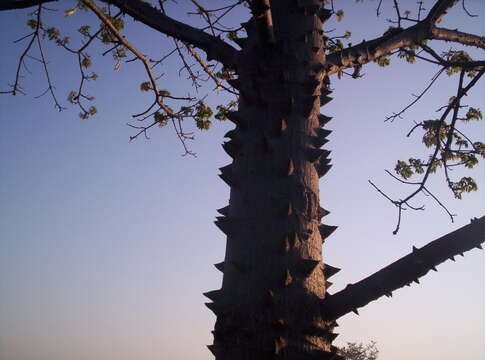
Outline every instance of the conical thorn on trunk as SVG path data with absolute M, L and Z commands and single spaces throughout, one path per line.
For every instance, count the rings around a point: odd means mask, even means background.
M 328 20 L 332 15 L 332 11 L 328 9 L 321 8 L 318 13 L 318 16 L 322 22 L 324 22 Z
M 231 141 L 224 142 L 222 145 L 222 146 L 224 150 L 230 157 L 235 158 L 235 157 L 240 149 L 241 147 L 240 145 L 237 141 L 233 140 L 229 140 Z
M 293 278 L 288 268 L 285 272 L 283 279 L 283 285 L 284 287 L 288 286 L 293 282 Z
M 306 277 L 308 277 L 314 270 L 318 265 L 320 262 L 319 260 L 307 259 L 301 259 L 298 263 L 297 268 L 298 266 L 298 271 Z
M 339 226 L 333 226 L 324 224 L 320 224 L 322 225 L 319 225 L 319 229 L 322 239 L 325 239 L 333 233 L 338 227 Z
M 325 278 L 329 278 L 333 276 L 338 273 L 341 269 L 330 265 L 328 264 L 324 264 L 324 266 L 323 270 Z
M 221 174 L 219 176 L 225 183 L 231 187 L 233 187 L 237 185 L 237 182 L 232 170 L 232 165 L 228 165 L 224 167 L 222 167 L 219 169 L 221 172 Z
M 292 159 L 290 159 L 288 160 L 287 171 L 287 175 L 290 176 L 294 174 L 294 165 Z
M 307 148 L 305 152 L 307 160 L 313 163 L 317 161 L 321 156 L 325 157 L 330 153 L 326 150 L 315 148 Z
M 327 104 L 332 100 L 333 100 L 333 98 L 325 95 L 326 96 L 320 96 L 320 106 L 323 106 Z
M 221 290 L 212 290 L 214 291 L 209 291 L 202 294 L 211 300 L 214 301 L 215 301 L 219 300 L 221 296 Z
M 217 220 L 214 222 L 219 228 L 222 232 L 229 236 L 230 234 L 234 233 L 235 229 L 234 226 L 233 221 L 232 221 L 226 217 L 217 217 Z
M 214 264 L 215 268 L 220 271 L 223 272 L 224 272 L 224 262 L 222 262 Z
M 321 161 L 323 162 L 318 162 L 314 164 L 316 170 L 319 178 L 320 178 L 326 175 L 330 169 L 331 169 L 332 165 L 326 164 L 326 161 Z
M 331 213 L 327 210 L 322 207 L 319 207 L 318 212 L 318 217 L 320 221 L 321 219 Z
M 331 118 L 333 117 L 326 116 L 322 114 L 319 114 L 318 117 L 319 122 L 320 126 L 324 126 L 333 119 Z
M 228 216 L 229 214 L 229 205 L 226 206 L 222 208 L 218 209 L 217 208 L 217 212 L 222 215 L 224 216 Z

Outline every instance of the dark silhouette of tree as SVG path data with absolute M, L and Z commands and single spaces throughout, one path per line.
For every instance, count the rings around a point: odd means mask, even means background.
M 485 144 L 468 137 L 460 127 L 467 122 L 483 118 L 478 108 L 462 104 L 462 100 L 485 74 L 485 61 L 472 59 L 463 49 L 439 53 L 428 42 L 433 40 L 485 49 L 485 37 L 437 26 L 440 20 L 455 5 L 462 3 L 465 13 L 472 17 L 462 1 L 438 0 L 428 8 L 420 1 L 415 16 L 403 10 L 397 0 L 393 1 L 395 14 L 390 27 L 381 37 L 345 47 L 342 40 L 350 37 L 349 33 L 334 37 L 324 23 L 333 16 L 343 19 L 343 12 L 335 9 L 333 1 L 309 0 L 236 0 L 211 9 L 200 1 L 192 0 L 196 14 L 207 23 L 202 30 L 176 20 L 166 12 L 165 1 L 117 0 L 80 0 L 76 6 L 64 12 L 67 17 L 84 10 L 94 14 L 100 23 L 96 30 L 87 25 L 77 29 L 83 39 L 78 47 L 57 28 L 44 23 L 43 14 L 55 0 L 5 0 L 0 5 L 0 11 L 35 7 L 28 25 L 33 31 L 22 39 L 28 44 L 20 57 L 14 81 L 5 93 L 15 94 L 23 92 L 21 84 L 24 61 L 34 47 L 38 49 L 47 79 L 46 94 L 50 94 L 58 110 L 63 110 L 52 83 L 42 44 L 44 39 L 53 41 L 77 59 L 80 73 L 80 86 L 69 94 L 68 101 L 79 107 L 82 119 L 94 116 L 97 111 L 85 89 L 87 82 L 96 80 L 97 74 L 88 70 L 93 60 L 88 51 L 94 42 L 101 42 L 113 57 L 116 70 L 125 62 L 140 61 L 148 76 L 139 89 L 153 95 L 152 105 L 134 117 L 143 121 L 132 126 L 136 131 L 131 140 L 148 133 L 153 127 L 171 124 L 187 155 L 192 153 L 186 142 L 194 137 L 184 129 L 184 120 L 192 118 L 199 129 L 208 130 L 212 117 L 233 122 L 236 127 L 225 135 L 230 140 L 222 146 L 234 161 L 221 169 L 221 177 L 231 188 L 229 205 L 221 209 L 216 224 L 227 236 L 226 258 L 215 267 L 224 273 L 222 289 L 204 293 L 212 302 L 206 304 L 217 316 L 213 344 L 208 346 L 217 359 L 342 359 L 333 343 L 338 318 L 384 295 L 391 296 L 394 290 L 414 282 L 444 261 L 481 245 L 485 238 L 485 216 L 418 249 L 372 275 L 332 295 L 327 292 L 330 277 L 341 270 L 322 262 L 322 244 L 337 228 L 320 222 L 329 211 L 320 206 L 319 179 L 330 170 L 330 151 L 323 149 L 330 131 L 325 126 L 332 118 L 320 113 L 320 108 L 331 101 L 330 75 L 360 77 L 363 66 L 372 61 L 387 67 L 393 54 L 410 62 L 421 60 L 436 64 L 440 69 L 427 88 L 406 108 L 390 116 L 388 121 L 399 117 L 428 91 L 438 76 L 457 74 L 457 91 L 439 111 L 440 118 L 418 122 L 409 134 L 422 129 L 424 143 L 431 151 L 427 159 L 398 160 L 392 177 L 416 189 L 398 201 L 390 197 L 375 184 L 370 183 L 398 209 L 398 218 L 394 233 L 400 229 L 402 209 L 422 209 L 409 201 L 421 192 L 428 195 L 447 212 L 452 220 L 454 216 L 430 190 L 427 179 L 441 167 L 446 181 L 455 198 L 478 188 L 471 176 L 453 180 L 448 170 L 459 166 L 474 167 L 485 154 Z M 235 101 L 217 106 L 216 113 L 201 98 L 175 95 L 160 87 L 156 67 L 173 54 L 177 55 L 196 89 L 205 78 L 235 96 Z M 151 59 L 138 49 L 123 32 L 124 22 L 129 17 L 173 39 L 173 48 L 160 59 Z M 227 27 L 222 21 L 237 8 L 248 15 L 242 25 Z M 381 0 L 376 13 L 381 12 Z

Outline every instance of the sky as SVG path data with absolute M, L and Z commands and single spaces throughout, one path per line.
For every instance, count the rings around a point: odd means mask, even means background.
M 211 333 L 215 318 L 205 306 L 202 293 L 221 286 L 221 274 L 211 265 L 223 261 L 225 238 L 213 223 L 217 209 L 227 205 L 230 189 L 218 178 L 218 168 L 231 161 L 220 146 L 225 132 L 233 127 L 228 123 L 215 120 L 209 132 L 195 131 L 196 140 L 189 144 L 198 157 L 182 156 L 183 150 L 170 127 L 152 130 L 149 140 L 128 141 L 134 130 L 127 126 L 132 114 L 143 111 L 152 98 L 139 90 L 140 83 L 146 80 L 140 63 L 123 64 L 117 72 L 110 56 L 93 56 L 93 68 L 101 77 L 87 88 L 96 98 L 97 116 L 82 121 L 73 105 L 59 113 L 48 96 L 37 97 L 46 87 L 44 74 L 34 59 L 27 62 L 30 72 L 22 79 L 27 95 L 0 95 L 0 360 L 181 359 L 207 360 L 213 358 L 204 345 L 212 343 Z M 426 205 L 425 212 L 406 212 L 399 235 L 393 236 L 397 210 L 368 184 L 369 178 L 394 197 L 403 197 L 412 190 L 387 177 L 384 170 L 393 168 L 396 160 L 426 154 L 419 136 L 405 137 L 415 121 L 438 117 L 436 111 L 455 92 L 456 78 L 442 77 L 431 92 L 401 119 L 384 123 L 385 116 L 404 107 L 427 83 L 437 68 L 426 64 L 408 64 L 396 59 L 385 69 L 371 63 L 364 68 L 364 79 L 333 79 L 334 100 L 321 110 L 334 118 L 329 126 L 333 131 L 329 141 L 334 167 L 321 181 L 321 204 L 332 213 L 325 218 L 330 224 L 340 226 L 324 246 L 324 261 L 343 270 L 332 278 L 334 292 L 369 275 L 410 252 L 413 245 L 419 247 L 484 215 L 485 194 L 482 190 L 455 201 L 444 185 L 441 172 L 431 181 L 436 195 L 457 215 L 453 224 L 439 206 L 423 196 L 415 201 Z M 444 264 L 421 280 L 421 284 L 397 290 L 392 298 L 383 297 L 360 310 L 360 317 L 352 313 L 340 318 L 336 343 L 377 341 L 381 359 L 478 360 L 485 358 L 485 252 L 475 249 Z M 4 91 L 13 80 L 16 64 L 25 44 L 12 42 L 27 33 L 28 11 L 0 13 L 0 89 Z M 345 17 L 341 24 L 331 23 L 328 28 L 353 31 L 353 43 L 379 36 L 387 29 L 386 14 L 375 17 L 376 0 L 363 3 L 344 2 Z M 79 85 L 75 59 L 54 46 L 46 46 L 50 71 L 61 103 L 67 105 L 67 94 Z M 441 25 L 483 35 L 485 4 L 478 0 L 468 0 L 467 9 L 483 17 L 464 17 L 459 5 Z M 167 39 L 128 20 L 125 29 L 129 39 L 150 56 L 160 56 L 167 47 Z M 160 86 L 182 96 L 192 91 L 179 65 L 170 58 L 164 68 Z M 71 30 L 92 19 L 81 13 L 65 19 L 62 13 L 74 2 L 68 0 L 48 15 L 48 20 Z M 211 104 L 226 103 L 230 98 L 208 86 L 198 90 Z M 467 104 L 484 108 L 485 84 L 478 85 L 466 98 Z M 483 124 L 469 124 L 465 130 L 478 141 L 485 135 Z M 483 167 L 462 173 L 474 176 L 480 187 L 485 186 Z M 175 17 L 183 18 L 186 3 L 182 1 L 170 8 Z

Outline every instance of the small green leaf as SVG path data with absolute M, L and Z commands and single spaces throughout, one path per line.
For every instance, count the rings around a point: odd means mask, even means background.
M 151 90 L 151 83 L 148 81 L 141 83 L 140 88 L 141 91 L 147 91 Z
M 67 10 L 64 12 L 64 16 L 67 16 L 65 17 L 73 15 L 76 12 L 77 8 L 75 7 L 73 8 L 71 8 Z
M 339 22 L 343 20 L 344 16 L 344 12 L 341 8 L 340 10 L 336 11 L 335 14 L 337 18 L 337 22 L 338 20 Z

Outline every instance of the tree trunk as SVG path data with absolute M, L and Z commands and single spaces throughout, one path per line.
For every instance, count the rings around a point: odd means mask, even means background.
M 339 270 L 322 264 L 322 241 L 336 228 L 320 224 L 321 218 L 328 213 L 319 205 L 319 180 L 329 169 L 329 151 L 320 149 L 330 132 L 322 128 L 330 119 L 320 114 L 320 107 L 329 101 L 328 82 L 322 69 L 325 61 L 322 21 L 328 14 L 312 1 L 274 1 L 271 8 L 274 33 L 265 8 L 252 9 L 257 19 L 245 24 L 249 38 L 240 40 L 243 49 L 237 68 L 238 79 L 232 82 L 240 91 L 239 110 L 228 116 L 237 126 L 225 135 L 231 139 L 222 146 L 233 159 L 233 163 L 221 169 L 221 177 L 231 188 L 229 206 L 219 210 L 222 216 L 215 222 L 227 236 L 225 261 L 215 266 L 224 273 L 222 289 L 205 293 L 213 302 L 206 304 L 217 316 L 214 333 L 214 344 L 209 347 L 218 360 L 299 359 L 339 359 L 331 344 L 336 335 L 332 331 L 336 323 L 323 320 L 320 304 L 325 295 L 327 286 L 326 278 Z

